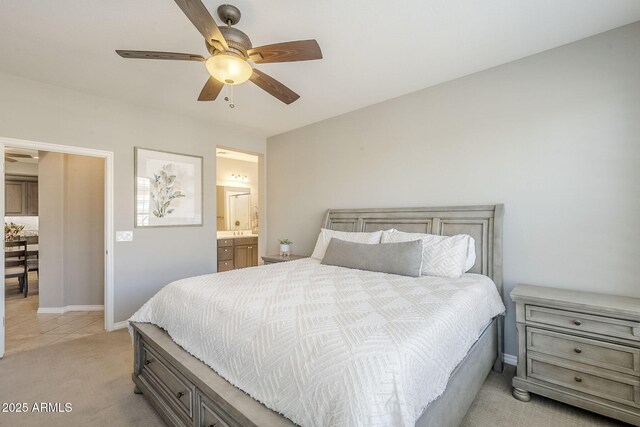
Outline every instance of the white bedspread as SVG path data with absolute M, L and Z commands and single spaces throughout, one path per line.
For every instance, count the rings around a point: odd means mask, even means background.
M 450 374 L 463 358 L 489 321 L 505 309 L 492 281 L 483 275 L 467 274 L 458 279 L 428 277 L 414 278 L 321 265 L 316 259 L 293 261 L 190 278 L 171 283 L 159 292 L 128 320 L 135 322 L 148 322 L 165 329 L 176 343 L 211 367 L 221 376 L 265 405 L 303 426 L 413 426 L 427 405 L 444 391 Z

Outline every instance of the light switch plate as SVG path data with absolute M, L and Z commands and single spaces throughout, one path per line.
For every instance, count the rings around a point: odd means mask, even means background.
M 133 239 L 133 231 L 117 231 L 116 234 L 116 242 L 121 242 L 132 241 Z

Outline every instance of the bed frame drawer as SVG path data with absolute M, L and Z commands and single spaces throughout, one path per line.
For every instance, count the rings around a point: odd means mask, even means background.
M 217 404 L 213 402 L 201 393 L 197 391 L 198 417 L 198 427 L 239 427 L 241 424 L 232 419 L 221 410 Z
M 636 341 L 640 341 L 640 323 L 631 321 L 602 316 L 598 316 L 575 312 L 531 305 L 527 305 L 526 308 L 525 318 L 527 322 L 534 322 L 538 324 L 554 326 L 578 331 L 582 331 L 601 335 L 621 338 Z
M 174 406 L 180 409 L 191 421 L 193 418 L 193 407 L 195 392 L 195 388 L 193 384 L 183 376 L 144 342 L 142 344 L 142 374 L 149 376 L 159 384 L 165 393 L 165 398 Z
M 528 350 L 559 357 L 627 374 L 636 375 L 640 374 L 640 349 L 572 335 L 544 330 L 533 327 L 527 327 L 527 346 Z
M 616 374 L 602 369 L 586 367 L 573 363 L 550 357 L 539 357 L 531 354 L 527 360 L 527 373 L 529 377 L 598 397 L 638 408 L 640 407 L 640 382 L 635 378 L 621 374 Z

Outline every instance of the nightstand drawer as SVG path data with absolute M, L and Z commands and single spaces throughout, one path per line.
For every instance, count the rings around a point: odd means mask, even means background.
M 560 327 L 578 331 L 583 331 L 601 335 L 621 338 L 636 341 L 640 341 L 640 323 L 608 317 L 591 315 L 563 310 L 527 305 L 525 314 L 527 322 L 533 322 L 541 324 Z
M 574 364 L 565 363 L 554 358 L 543 358 L 530 355 L 527 359 L 527 373 L 529 377 L 616 402 L 635 407 L 639 407 L 640 393 L 639 380 L 620 374 L 616 374 L 597 368 L 584 368 L 578 367 Z
M 640 374 L 640 353 L 639 349 L 571 335 L 562 333 L 549 331 L 527 326 L 527 350 L 551 355 L 627 374 L 636 375 Z
M 217 257 L 219 262 L 220 261 L 225 261 L 232 260 L 233 258 L 233 247 L 219 247 L 217 251 L 218 251 Z

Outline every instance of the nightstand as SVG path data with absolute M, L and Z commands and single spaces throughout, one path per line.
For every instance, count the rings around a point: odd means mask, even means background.
M 510 294 L 516 305 L 516 324 L 518 335 L 518 363 L 516 375 L 513 379 L 513 396 L 520 401 L 530 401 L 530 392 L 576 406 L 636 425 L 640 425 L 640 299 L 527 285 L 517 285 Z
M 276 255 L 271 255 L 263 256 L 262 258 L 264 262 L 264 264 L 270 264 L 290 261 L 304 258 L 308 258 L 304 256 L 296 255 L 282 256 L 278 254 L 274 254 Z

